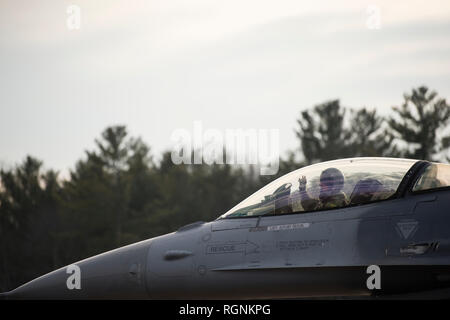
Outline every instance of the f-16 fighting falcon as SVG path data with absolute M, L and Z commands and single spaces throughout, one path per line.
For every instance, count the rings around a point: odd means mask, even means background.
M 346 296 L 378 297 L 403 294 L 443 292 L 450 287 L 450 165 L 417 160 L 385 158 L 351 158 L 310 165 L 287 174 L 267 185 L 213 221 L 192 223 L 174 232 L 113 250 L 72 264 L 42 276 L 2 295 L 5 299 L 253 299 Z

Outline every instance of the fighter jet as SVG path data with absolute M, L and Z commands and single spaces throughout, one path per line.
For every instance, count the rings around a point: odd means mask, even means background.
M 351 158 L 325 162 L 304 167 L 289 173 L 270 183 L 213 221 L 192 223 L 171 233 L 126 246 L 77 262 L 42 276 L 2 295 L 5 299 L 267 299 L 313 297 L 379 297 L 414 293 L 445 292 L 450 286 L 450 165 L 418 160 L 386 158 Z

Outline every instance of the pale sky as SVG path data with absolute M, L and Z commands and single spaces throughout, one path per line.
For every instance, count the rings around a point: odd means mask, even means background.
M 84 150 L 94 148 L 94 140 L 107 125 L 125 124 L 132 135 L 142 137 L 152 148 L 152 153 L 158 158 L 162 151 L 170 148 L 172 131 L 181 128 L 192 130 L 194 121 L 200 120 L 205 128 L 225 129 L 280 129 L 280 152 L 299 147 L 294 131 L 300 111 L 327 100 L 339 98 L 342 105 L 357 108 L 364 106 L 375 107 L 383 114 L 389 113 L 391 106 L 403 103 L 403 93 L 423 84 L 438 92 L 439 96 L 450 99 L 450 1 L 342 1 L 188 0 L 129 1 L 119 0 L 97 1 L 80 0 L 64 1 L 1 0 L 0 6 L 0 166 L 11 166 L 30 154 L 43 160 L 46 167 L 65 171 L 84 155 Z M 67 27 L 67 7 L 74 4 L 81 9 L 81 29 L 71 30 Z M 380 11 L 380 29 L 369 29 L 374 14 L 367 7 L 375 5 Z

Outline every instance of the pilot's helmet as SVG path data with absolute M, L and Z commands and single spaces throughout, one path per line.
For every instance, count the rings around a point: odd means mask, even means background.
M 342 173 L 339 169 L 335 168 L 328 168 L 321 173 L 320 178 L 320 182 L 321 186 L 323 186 L 329 189 L 331 189 L 335 191 L 341 191 L 344 185 L 344 177 Z

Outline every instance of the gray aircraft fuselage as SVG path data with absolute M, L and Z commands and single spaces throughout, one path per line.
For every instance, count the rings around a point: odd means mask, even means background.
M 450 288 L 450 190 L 446 188 L 413 195 L 411 187 L 425 165 L 423 162 L 405 176 L 400 190 L 392 199 L 361 205 L 313 212 L 243 217 L 221 218 L 208 223 L 199 222 L 182 227 L 178 231 L 123 247 L 74 263 L 79 269 L 79 288 L 69 288 L 68 283 L 75 274 L 70 267 L 64 267 L 29 282 L 2 296 L 8 299 L 228 299 L 285 298 L 335 296 L 368 296 L 388 294 L 401 294 Z M 380 266 L 381 288 L 369 289 L 366 281 L 372 275 L 366 271 L 370 265 Z

